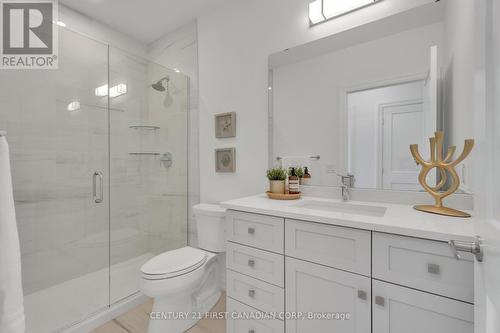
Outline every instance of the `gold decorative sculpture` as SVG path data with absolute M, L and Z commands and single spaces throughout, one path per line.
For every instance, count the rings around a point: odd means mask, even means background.
M 414 144 L 410 145 L 410 150 L 417 164 L 421 165 L 422 169 L 419 175 L 419 181 L 423 188 L 435 198 L 435 205 L 423 205 L 413 206 L 417 210 L 442 215 L 457 217 L 470 217 L 470 214 L 458 210 L 443 206 L 442 200 L 446 197 L 454 193 L 458 188 L 460 183 L 460 179 L 454 167 L 461 162 L 469 155 L 473 148 L 474 144 L 474 139 L 469 139 L 465 140 L 464 148 L 462 153 L 455 161 L 451 161 L 456 150 L 455 146 L 449 147 L 446 155 L 443 160 L 443 144 L 444 132 L 436 132 L 434 138 L 429 138 L 431 151 L 430 153 L 431 157 L 430 161 L 425 161 L 421 156 L 418 150 L 418 145 Z M 428 185 L 426 179 L 429 172 L 435 168 L 439 170 L 440 178 L 439 183 L 433 187 Z M 447 183 L 448 175 L 451 175 L 451 183 L 449 188 L 445 191 L 440 191 Z

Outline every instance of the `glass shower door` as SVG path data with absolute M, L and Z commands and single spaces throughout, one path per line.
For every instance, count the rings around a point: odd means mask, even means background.
M 107 309 L 119 301 L 139 292 L 140 268 L 145 261 L 160 253 L 187 245 L 188 144 L 187 138 L 189 97 L 188 78 L 181 73 L 134 57 L 75 32 L 59 28 L 59 70 L 18 70 L 2 71 L 0 78 L 0 129 L 6 130 L 10 148 L 17 221 L 20 237 L 25 308 L 28 333 L 49 333 L 61 331 Z
M 108 46 L 68 30 L 59 29 L 59 70 L 18 70 L 2 71 L 0 78 L 0 128 L 6 130 L 10 148 L 17 221 L 20 237 L 25 311 L 27 322 L 27 333 L 53 333 L 80 321 L 109 306 L 109 201 L 108 174 L 109 164 L 108 141 L 108 97 L 96 95 L 96 88 L 108 84 Z

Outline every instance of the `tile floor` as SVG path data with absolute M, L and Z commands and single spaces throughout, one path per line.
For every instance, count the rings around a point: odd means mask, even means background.
M 149 318 L 153 303 L 153 299 L 112 320 L 92 331 L 89 333 L 147 333 Z M 203 319 L 195 326 L 185 333 L 226 333 L 226 324 L 225 320 L 215 319 Z M 226 295 L 224 294 L 212 310 L 214 312 L 224 312 L 226 308 Z

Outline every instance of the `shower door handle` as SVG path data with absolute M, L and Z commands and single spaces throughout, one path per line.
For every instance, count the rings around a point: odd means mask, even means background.
M 94 202 L 97 203 L 102 203 L 103 201 L 103 175 L 100 171 L 95 171 L 93 175 L 93 194 Z

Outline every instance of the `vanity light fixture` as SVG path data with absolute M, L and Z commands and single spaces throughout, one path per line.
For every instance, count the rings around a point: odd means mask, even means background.
M 309 3 L 309 14 L 310 24 L 313 25 L 317 24 L 326 20 L 326 18 L 323 14 L 323 0 L 316 0 Z
M 376 3 L 383 0 L 315 0 L 309 3 L 309 13 L 310 25 L 312 26 L 337 17 L 347 14 L 365 7 Z
M 79 101 L 73 101 L 69 103 L 67 107 L 67 111 L 72 112 L 77 111 L 81 109 L 81 105 Z

